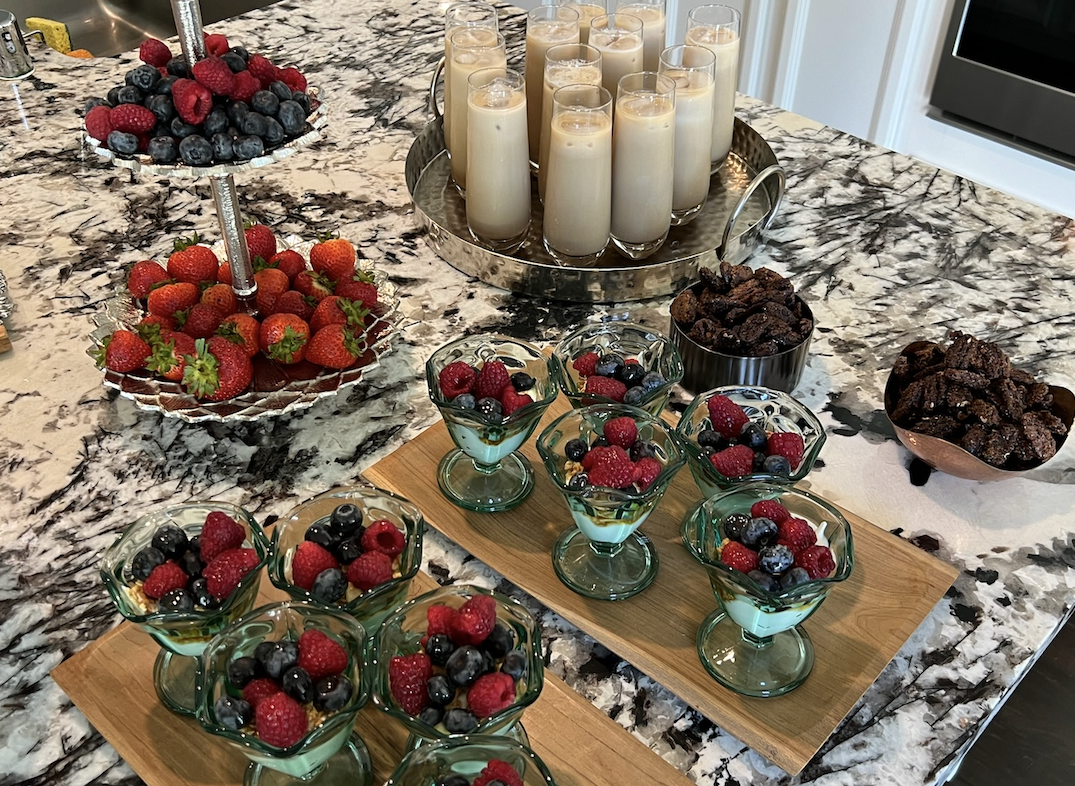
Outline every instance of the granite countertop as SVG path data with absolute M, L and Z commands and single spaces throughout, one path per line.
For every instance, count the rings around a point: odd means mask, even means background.
M 0 171 L 5 179 L 0 265 L 18 309 L 6 322 L 15 350 L 0 357 L 0 619 L 0 784 L 139 782 L 48 676 L 51 668 L 120 622 L 96 573 L 101 553 L 142 510 L 174 502 L 214 497 L 242 504 L 259 517 L 275 515 L 332 486 L 346 483 L 436 420 L 420 371 L 425 357 L 447 337 L 493 329 L 547 344 L 588 319 L 626 316 L 658 328 L 667 326 L 668 299 L 604 307 L 557 304 L 510 295 L 458 273 L 430 252 L 411 212 L 403 164 L 414 136 L 429 119 L 425 88 L 441 50 L 443 4 L 425 0 L 284 2 L 214 28 L 250 49 L 302 66 L 330 103 L 330 125 L 322 142 L 285 162 L 237 177 L 245 213 L 286 235 L 338 228 L 398 284 L 408 324 L 391 355 L 355 388 L 296 413 L 252 424 L 190 424 L 143 411 L 105 389 L 87 351 L 93 316 L 123 284 L 126 266 L 145 257 L 163 258 L 176 234 L 219 235 L 208 183 L 133 177 L 81 150 L 78 107 L 120 80 L 133 56 L 81 62 L 35 48 L 36 76 L 0 86 Z M 752 262 L 791 276 L 820 323 L 798 397 L 820 415 L 830 436 L 810 487 L 885 529 L 896 530 L 960 568 L 959 579 L 804 772 L 792 779 L 645 676 L 549 612 L 542 615 L 550 668 L 667 760 L 703 785 L 941 783 L 1068 614 L 1075 580 L 1075 441 L 1045 467 L 1004 483 L 980 484 L 936 474 L 921 488 L 908 481 L 909 454 L 895 441 L 882 411 L 882 391 L 891 362 L 905 344 L 917 338 L 941 340 L 952 327 L 999 342 L 1017 363 L 1054 383 L 1075 389 L 1075 359 L 1067 349 L 1075 326 L 1075 225 L 1070 220 L 770 106 L 741 97 L 738 114 L 767 140 L 788 172 L 787 200 Z M 426 566 L 436 577 L 518 590 L 433 532 L 429 535 Z M 521 12 L 502 8 L 510 40 L 521 45 Z

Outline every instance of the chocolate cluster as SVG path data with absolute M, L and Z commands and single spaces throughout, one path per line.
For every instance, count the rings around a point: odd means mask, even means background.
M 755 271 L 744 265 L 732 265 L 722 260 L 718 272 L 705 267 L 700 270 L 701 283 L 680 293 L 671 304 L 671 315 L 680 328 L 694 341 L 704 347 L 727 354 L 742 356 L 770 356 L 794 347 L 808 338 L 813 328 L 813 322 L 803 301 L 796 296 L 791 281 L 764 267 Z
M 1039 465 L 1053 456 L 1067 431 L 1066 424 L 1053 413 L 1053 398 L 1049 386 L 1036 380 L 1031 374 L 1011 366 L 1009 359 L 997 344 L 980 340 L 958 331 L 953 331 L 949 348 L 932 343 L 899 357 L 891 373 L 899 397 L 890 417 L 898 426 L 956 444 L 990 465 L 1007 470 L 1021 470 Z

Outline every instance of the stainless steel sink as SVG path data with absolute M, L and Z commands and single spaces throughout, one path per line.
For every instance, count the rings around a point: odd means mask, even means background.
M 166 39 L 177 34 L 168 0 L 0 0 L 0 8 L 11 11 L 21 22 L 29 15 L 61 22 L 67 25 L 73 49 L 85 49 L 97 56 L 113 55 L 136 48 L 147 37 Z M 270 4 L 276 0 L 208 0 L 201 3 L 203 24 L 208 25 Z

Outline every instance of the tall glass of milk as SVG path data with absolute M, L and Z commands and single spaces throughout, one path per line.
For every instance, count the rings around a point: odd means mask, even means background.
M 536 168 L 539 157 L 543 83 L 546 51 L 552 46 L 579 42 L 579 13 L 572 8 L 543 5 L 528 11 L 525 44 L 525 71 L 530 159 Z
M 601 85 L 601 53 L 593 47 L 583 44 L 565 44 L 549 48 L 546 53 L 542 100 L 542 117 L 538 173 L 539 195 L 544 202 L 547 174 L 548 154 L 552 116 L 552 97 L 555 90 L 570 84 L 578 84 Z
M 620 79 L 627 74 L 641 71 L 643 58 L 643 21 L 631 15 L 615 13 L 593 18 L 590 25 L 589 44 L 599 50 L 602 55 L 602 84 L 612 96 L 616 95 Z
M 451 176 L 460 192 L 465 197 L 466 187 L 467 159 L 468 79 L 475 71 L 494 67 L 506 68 L 506 45 L 504 36 L 488 28 L 476 27 L 465 27 L 454 32 L 451 37 L 452 64 L 451 77 L 453 98 L 451 120 L 452 130 L 449 149 Z
M 452 59 L 451 48 L 451 34 L 464 27 L 484 27 L 498 33 L 498 18 L 496 8 L 488 4 L 469 0 L 465 2 L 459 2 L 448 7 L 445 13 L 445 59 L 443 72 L 444 88 L 443 132 L 446 149 L 451 150 L 450 134 L 452 97 L 450 72 Z
M 665 48 L 666 28 L 666 7 L 665 0 L 627 0 L 618 4 L 616 12 L 631 15 L 643 20 L 643 66 L 641 70 L 648 71 L 658 71 L 660 53 Z
M 659 72 L 676 82 L 675 105 L 675 142 L 671 223 L 675 226 L 686 224 L 698 214 L 707 200 L 710 184 L 710 164 L 713 114 L 712 110 L 715 56 L 703 46 L 678 45 L 664 49 L 660 57 Z
M 730 150 L 734 126 L 734 111 L 740 47 L 740 14 L 736 9 L 723 5 L 702 5 L 691 10 L 688 16 L 685 44 L 705 46 L 715 55 L 714 114 L 711 156 L 712 168 L 714 172 L 721 168 Z
M 597 16 L 601 16 L 607 14 L 607 0 L 555 0 L 555 5 L 572 8 L 578 12 L 580 17 L 580 37 L 579 42 L 584 44 L 588 43 L 588 39 L 591 19 Z

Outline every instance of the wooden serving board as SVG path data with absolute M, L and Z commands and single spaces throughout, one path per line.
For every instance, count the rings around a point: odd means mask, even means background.
M 155 641 L 132 624 L 125 622 L 53 669 L 52 676 L 80 710 L 149 786 L 239 786 L 248 760 L 231 745 L 203 730 L 196 720 L 169 712 L 156 697 L 152 675 L 153 663 L 159 649 Z M 541 697 L 523 713 L 523 721 L 533 748 L 550 769 L 559 786 L 623 786 L 631 782 L 691 786 L 688 779 L 547 671 Z M 369 749 L 374 769 L 374 786 L 383 784 L 402 757 L 407 734 L 404 726 L 368 704 L 358 715 L 355 728 Z M 412 583 L 412 596 L 435 588 L 435 581 L 420 572 Z M 258 604 L 287 599 L 264 579 Z
M 370 481 L 413 500 L 433 527 L 685 700 L 704 715 L 792 775 L 801 771 L 947 590 L 959 571 L 849 512 L 855 547 L 855 565 L 851 578 L 835 587 L 817 612 L 805 624 L 815 648 L 814 670 L 802 686 L 783 697 L 760 699 L 744 697 L 720 685 L 704 669 L 695 650 L 695 636 L 702 620 L 718 606 L 703 568 L 682 545 L 679 532 L 683 515 L 702 497 L 687 467 L 683 468 L 642 530 L 656 545 L 660 572 L 652 586 L 633 598 L 614 602 L 591 600 L 576 594 L 557 579 L 550 560 L 555 539 L 572 523 L 565 502 L 547 476 L 532 439 L 521 449 L 535 467 L 536 485 L 530 497 L 516 509 L 500 514 L 474 513 L 452 505 L 440 492 L 436 480 L 438 462 L 454 446 L 442 421 L 363 473 Z M 538 431 L 569 408 L 562 396 L 550 407 Z

